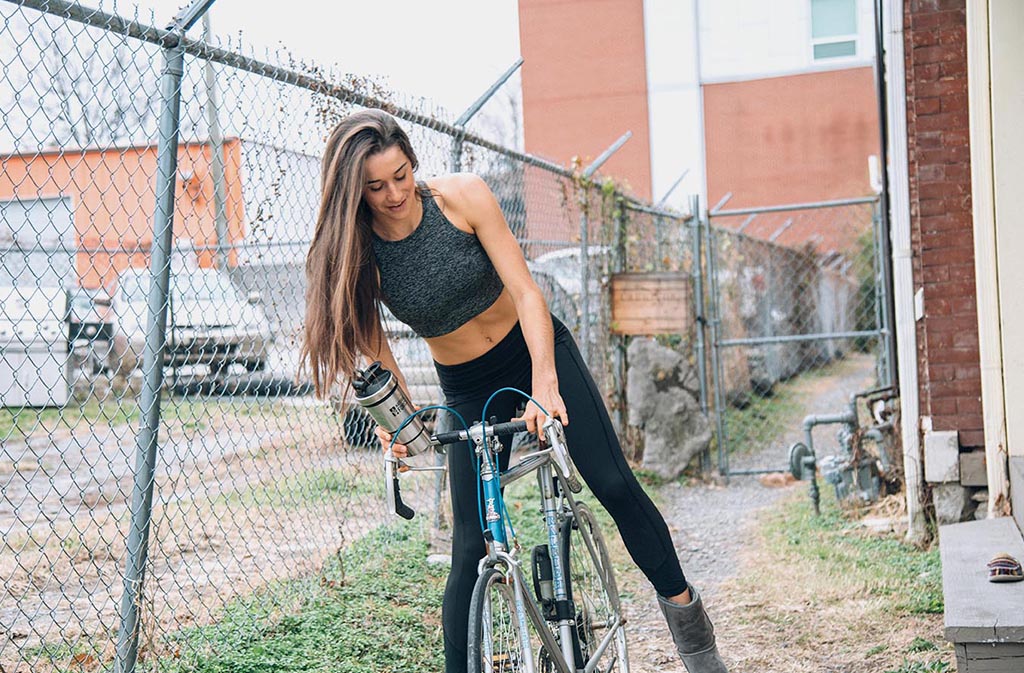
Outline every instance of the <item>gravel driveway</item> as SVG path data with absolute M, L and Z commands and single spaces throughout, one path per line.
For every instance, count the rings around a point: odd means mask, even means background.
M 767 487 L 763 482 L 784 484 L 782 480 L 764 480 L 750 476 L 732 477 L 727 485 L 716 483 L 685 485 L 672 483 L 659 488 L 662 506 L 686 575 L 705 598 L 709 612 L 714 620 L 716 591 L 722 582 L 735 575 L 739 555 L 750 536 L 751 527 L 756 524 L 756 514 L 795 489 L 807 489 L 806 482 Z M 631 670 L 635 673 L 685 673 L 674 648 L 651 589 L 642 574 L 632 567 L 620 580 L 620 588 L 627 598 L 625 603 L 629 627 Z M 843 409 L 851 394 L 874 386 L 874 360 L 869 356 L 855 354 L 838 364 L 830 375 L 798 383 L 798 393 L 805 401 L 804 414 L 834 413 Z M 802 438 L 802 429 L 798 424 L 766 449 L 750 455 L 733 455 L 730 466 L 739 469 L 786 465 L 787 446 Z M 820 456 L 829 453 L 834 445 L 835 426 L 819 428 L 815 433 L 815 445 Z M 719 632 L 719 642 L 728 663 L 728 633 Z M 830 488 L 822 488 L 822 498 L 834 497 Z

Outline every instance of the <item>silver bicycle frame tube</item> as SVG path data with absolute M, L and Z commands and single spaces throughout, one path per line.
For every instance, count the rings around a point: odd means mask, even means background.
M 555 639 L 534 598 L 531 593 L 523 589 L 525 579 L 521 570 L 519 561 L 510 553 L 502 551 L 496 553 L 497 561 L 505 565 L 507 572 L 513 575 L 513 589 L 516 593 L 516 604 L 517 612 L 522 610 L 535 627 L 543 645 L 552 658 L 557 670 L 563 673 L 575 673 L 575 667 L 566 662 L 572 661 L 572 656 L 567 660 L 559 648 L 559 644 Z M 527 632 L 523 628 L 520 636 L 528 640 Z M 523 622 L 520 616 L 520 628 Z M 532 671 L 532 657 L 530 663 Z
M 543 510 L 549 545 L 549 551 L 553 574 L 553 593 L 556 601 L 563 601 L 568 598 L 560 537 L 560 523 L 558 519 L 559 503 L 555 495 L 552 466 L 549 460 L 538 468 L 537 474 L 543 505 Z M 573 635 L 573 620 L 563 619 L 558 622 L 562 653 L 566 661 L 574 662 Z

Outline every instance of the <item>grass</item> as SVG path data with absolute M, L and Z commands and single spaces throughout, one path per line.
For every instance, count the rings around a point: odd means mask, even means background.
M 858 523 L 846 518 L 827 490 L 822 500 L 822 516 L 816 517 L 806 496 L 789 503 L 767 516 L 763 530 L 769 550 L 786 562 L 787 567 L 797 569 L 804 575 L 835 579 L 844 591 L 832 590 L 823 596 L 824 601 L 842 597 L 846 591 L 863 597 L 884 597 L 892 615 L 921 614 L 940 614 L 943 610 L 940 561 L 937 548 L 923 551 L 892 537 L 881 537 L 866 533 Z
M 145 669 L 170 673 L 241 673 L 272 671 L 351 673 L 367 671 L 381 672 L 444 669 L 440 619 L 443 588 L 448 567 L 426 565 L 428 540 L 422 527 L 401 522 L 373 531 L 331 560 L 320 575 L 281 583 L 229 603 L 216 623 L 181 631 L 167 638 L 160 649 L 175 654 L 146 662 Z M 259 487 L 230 496 L 262 505 L 287 505 L 287 498 L 329 497 L 336 489 L 352 490 L 342 476 L 327 470 L 306 473 L 285 479 L 272 487 Z M 545 539 L 536 480 L 528 477 L 506 488 L 506 504 L 523 546 L 524 570 L 528 570 L 529 548 Z M 613 522 L 588 491 L 579 496 L 594 508 L 617 564 L 629 561 L 615 538 Z
M 126 398 L 122 403 L 113 398 L 101 402 L 91 397 L 85 404 L 70 402 L 62 408 L 30 408 L 6 407 L 0 408 L 0 438 L 7 439 L 17 436 L 29 436 L 39 433 L 44 433 L 63 428 L 75 429 L 84 424 L 91 426 L 95 424 L 102 424 L 114 426 L 133 423 L 137 417 L 137 405 L 132 399 Z
M 843 662 L 860 671 L 853 663 L 871 662 L 870 669 L 890 673 L 943 673 L 951 670 L 951 647 L 941 641 L 941 615 L 943 608 L 940 559 L 937 548 L 919 549 L 892 535 L 874 535 L 842 511 L 828 490 L 822 500 L 822 516 L 816 517 L 803 488 L 762 514 L 753 557 L 748 557 L 740 576 L 726 585 L 729 602 L 741 606 L 723 633 L 745 652 L 744 663 L 751 671 L 766 666 L 780 671 L 819 670 L 815 663 L 842 668 Z
M 392 672 L 418 670 L 444 670 L 440 620 L 440 607 L 447 568 L 426 565 L 427 540 L 422 528 L 406 523 L 379 528 L 340 553 L 318 576 L 284 582 L 228 604 L 217 623 L 173 633 L 165 644 L 172 655 L 146 662 L 145 669 L 175 673 L 238 673 L 282 671 L 353 673 L 368 671 Z
M 310 471 L 292 475 L 272 482 L 255 485 L 220 497 L 226 504 L 249 508 L 265 507 L 291 510 L 317 504 L 342 502 L 355 497 L 378 497 L 380 479 L 378 475 L 352 475 L 349 470 L 335 468 Z
M 83 403 L 70 402 L 62 408 L 0 407 L 0 440 L 49 434 L 60 430 L 92 432 L 95 426 L 117 427 L 138 424 L 138 403 L 134 397 L 117 398 L 112 396 L 101 401 L 93 397 Z M 274 418 L 296 413 L 295 409 L 275 400 L 218 398 L 175 398 L 164 394 L 161 398 L 161 422 L 166 426 L 171 425 L 194 430 L 205 429 L 228 417 L 243 418 Z

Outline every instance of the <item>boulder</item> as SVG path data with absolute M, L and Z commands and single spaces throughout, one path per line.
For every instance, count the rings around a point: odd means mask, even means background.
M 694 369 L 683 355 L 672 349 L 662 346 L 652 339 L 634 337 L 627 351 L 629 365 L 627 391 L 628 423 L 642 429 L 644 434 L 644 449 L 642 467 L 665 479 L 673 479 L 679 476 L 693 457 L 708 447 L 712 436 L 710 423 L 700 410 L 698 377 Z

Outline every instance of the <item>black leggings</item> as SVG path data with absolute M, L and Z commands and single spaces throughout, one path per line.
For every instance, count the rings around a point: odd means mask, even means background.
M 567 441 L 575 466 L 600 503 L 613 517 L 631 557 L 661 596 L 670 597 L 685 592 L 687 586 L 664 519 L 638 483 L 625 460 L 602 399 L 568 329 L 553 316 L 555 331 L 555 362 L 560 392 L 568 412 Z M 475 460 L 467 444 L 450 445 L 448 454 L 453 520 L 452 566 L 444 594 L 443 621 L 447 673 L 461 673 L 466 670 L 469 605 L 480 559 L 485 553 L 478 511 Z M 448 405 L 456 409 L 469 424 L 480 419 L 485 402 L 496 389 L 509 386 L 531 393 L 531 360 L 518 323 L 509 334 L 485 354 L 469 362 L 452 366 L 435 364 Z M 510 420 L 524 398 L 508 391 L 495 397 L 488 408 L 488 416 L 496 416 L 499 422 Z M 498 454 L 502 470 L 508 467 L 509 450 Z

